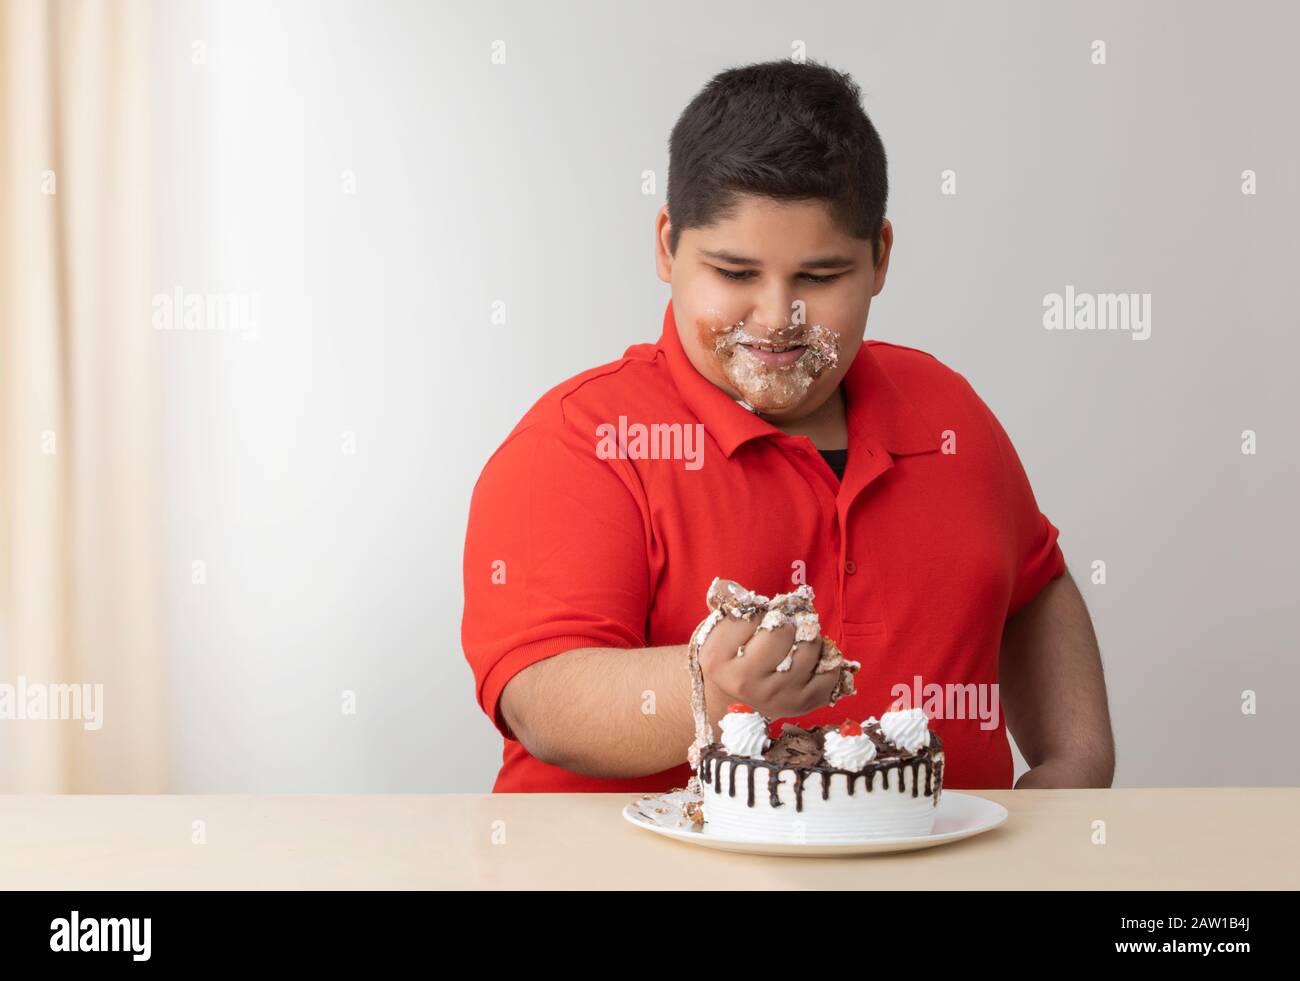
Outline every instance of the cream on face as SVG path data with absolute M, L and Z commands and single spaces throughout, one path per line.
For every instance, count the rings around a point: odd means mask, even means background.
M 753 334 L 743 321 L 728 323 L 719 310 L 711 309 L 698 322 L 702 347 L 712 353 L 722 374 L 749 405 L 759 412 L 778 412 L 797 406 L 807 395 L 814 382 L 827 370 L 835 368 L 839 360 L 839 336 L 820 324 L 806 325 L 789 324 L 776 330 Z

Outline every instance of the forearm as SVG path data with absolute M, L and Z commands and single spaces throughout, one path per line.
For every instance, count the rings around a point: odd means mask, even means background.
M 1006 625 L 1001 650 L 999 684 L 1001 706 L 1009 729 L 1031 769 L 1015 786 L 1019 787 L 1106 787 L 1112 783 L 1114 771 L 1114 746 L 1099 648 L 1086 605 L 1068 571 L 1049 584 Z
M 545 659 L 517 674 L 502 694 L 503 716 L 530 753 L 538 759 L 577 773 L 600 778 L 625 778 L 655 774 L 683 763 L 695 733 L 686 645 L 637 649 L 579 649 Z M 706 704 L 714 727 L 726 710 L 725 695 L 711 685 L 706 687 Z

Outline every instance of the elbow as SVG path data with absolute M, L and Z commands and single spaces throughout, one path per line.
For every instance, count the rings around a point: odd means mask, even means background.
M 1103 745 L 1095 748 L 1090 752 L 1078 754 L 1066 767 L 1076 775 L 1071 782 L 1081 788 L 1105 789 L 1112 787 L 1116 763 L 1113 742 L 1107 742 Z
M 1080 788 L 1103 789 L 1110 789 L 1113 784 L 1115 765 L 1113 757 L 1107 758 L 1100 757 L 1088 761 L 1079 768 L 1080 778 L 1077 783 Z
M 1099 788 L 1108 788 L 1112 786 L 1114 778 L 1116 763 L 1116 754 L 1113 730 L 1107 716 L 1103 730 L 1091 759 L 1093 776 L 1092 786 Z
M 515 740 L 519 742 L 532 757 L 549 765 L 561 767 L 565 765 L 558 747 L 544 735 L 544 727 L 537 724 L 536 713 L 531 711 L 536 702 L 530 696 L 527 674 L 530 669 L 526 669 L 508 682 L 502 691 L 499 702 L 498 713 Z
M 1098 763 L 1098 780 L 1097 787 L 1108 788 L 1112 786 L 1114 778 L 1116 764 L 1114 744 L 1112 739 L 1107 745 Z

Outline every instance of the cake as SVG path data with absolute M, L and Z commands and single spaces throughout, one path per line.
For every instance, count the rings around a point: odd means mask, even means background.
M 705 700 L 705 686 L 699 658 L 700 651 L 713 627 L 725 617 L 759 620 L 756 631 L 771 631 L 787 625 L 794 626 L 795 634 L 789 652 L 775 670 L 786 671 L 792 666 L 797 644 L 822 639 L 822 650 L 814 674 L 836 673 L 836 681 L 827 703 L 833 706 L 838 699 L 854 694 L 853 673 L 860 669 L 860 663 L 844 658 L 833 640 L 821 636 L 819 621 L 813 605 L 814 592 L 807 584 L 801 585 L 794 591 L 769 598 L 747 589 L 736 582 L 714 577 L 705 598 L 710 611 L 695 629 L 688 645 L 687 666 L 691 676 L 691 703 L 696 736 L 688 751 L 688 761 L 693 769 L 698 770 L 702 750 L 713 741 Z M 689 789 L 698 790 L 698 778 L 692 777 Z M 744 646 L 737 651 L 737 656 L 744 656 Z
M 720 720 L 721 737 L 715 740 L 707 709 L 700 651 L 713 627 L 725 617 L 759 620 L 755 631 L 793 625 L 796 633 L 789 653 L 775 670 L 789 670 L 797 643 L 821 640 L 822 651 L 814 673 L 837 672 L 828 705 L 855 692 L 853 676 L 861 664 L 845 658 L 832 639 L 821 635 L 812 589 L 806 585 L 769 599 L 730 580 L 713 579 L 706 596 L 709 613 L 692 634 L 687 655 L 695 733 L 687 758 L 694 773 L 685 789 L 684 819 L 699 828 L 746 840 L 826 844 L 931 834 L 941 793 L 943 764 L 942 744 L 922 709 L 895 702 L 881 717 L 807 729 L 787 722 L 775 742 L 770 737 L 771 721 L 749 706 L 735 702 Z
M 741 839 L 827 844 L 931 834 L 941 793 L 944 756 L 940 740 L 920 708 L 892 710 L 859 723 L 848 720 L 838 726 L 814 726 L 808 729 L 786 722 L 777 741 L 770 740 L 768 720 L 744 704 L 733 704 L 720 722 L 723 736 L 703 749 L 699 768 L 701 804 L 692 817 L 710 831 Z

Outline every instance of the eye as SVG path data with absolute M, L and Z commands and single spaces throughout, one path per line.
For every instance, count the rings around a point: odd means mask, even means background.
M 721 276 L 730 281 L 744 281 L 752 278 L 757 274 L 751 270 L 740 272 L 714 267 Z M 836 274 L 823 276 L 807 273 L 802 274 L 802 276 L 809 282 L 815 285 L 828 284 L 837 281 L 844 274 Z

